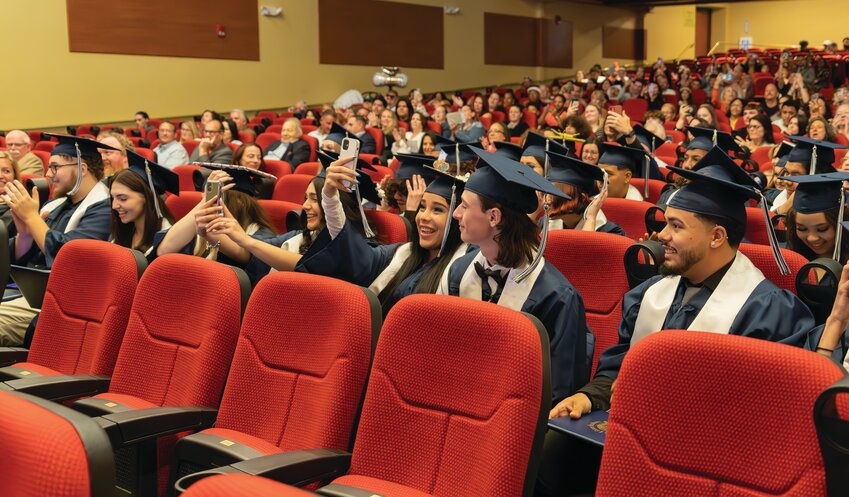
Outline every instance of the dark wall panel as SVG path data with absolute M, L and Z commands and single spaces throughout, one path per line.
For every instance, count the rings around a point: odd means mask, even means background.
M 106 2 L 99 0 L 67 0 L 67 10 L 70 52 L 85 52 L 248 60 L 259 60 L 258 7 L 256 0 L 207 1 L 209 0 L 125 0 Z M 223 25 L 226 32 L 226 38 L 218 38 L 216 30 L 217 23 Z
M 375 66 L 392 65 L 396 66 L 440 69 L 444 68 L 443 8 L 375 0 L 318 0 L 320 63 Z
M 566 20 L 557 24 L 552 20 L 484 12 L 484 32 L 485 64 L 557 67 L 572 67 L 572 24 Z
M 619 28 L 608 26 L 603 26 L 603 50 L 602 57 L 607 58 L 617 58 L 629 60 L 644 60 L 646 56 L 646 31 L 643 29 L 635 29 Z
M 571 68 L 573 64 L 573 27 L 571 22 L 567 21 L 562 21 L 558 24 L 552 20 L 546 19 L 541 19 L 540 21 L 542 32 L 541 40 L 542 44 L 542 60 L 540 65 L 547 67 Z

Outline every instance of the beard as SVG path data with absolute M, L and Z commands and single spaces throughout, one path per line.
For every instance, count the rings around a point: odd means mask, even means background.
M 67 196 L 68 194 L 73 188 L 76 183 L 77 177 L 77 172 L 78 171 L 74 170 L 68 182 L 59 182 L 54 185 L 53 190 L 53 197 L 56 198 Z
M 659 269 L 659 273 L 664 276 L 671 276 L 682 275 L 690 269 L 703 258 L 702 256 L 693 250 L 689 250 L 683 251 L 677 250 L 676 253 L 681 260 L 680 264 L 676 265 L 672 265 L 668 260 L 662 263 Z

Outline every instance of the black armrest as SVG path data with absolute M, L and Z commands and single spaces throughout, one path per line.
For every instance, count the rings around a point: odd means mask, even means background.
M 189 486 L 206 477 L 221 474 L 234 473 L 260 476 L 291 485 L 302 486 L 319 481 L 327 482 L 346 474 L 350 466 L 351 454 L 345 451 L 334 449 L 310 449 L 268 455 L 185 476 L 176 482 L 175 487 L 178 492 L 184 492 Z
M 59 375 L 57 376 L 38 376 L 11 380 L 4 383 L 9 389 L 21 392 L 52 401 L 61 401 L 91 396 L 108 390 L 111 378 L 107 376 L 89 375 Z
M 330 484 L 319 489 L 315 492 L 319 495 L 327 497 L 385 497 L 381 494 L 378 494 L 369 490 L 352 487 L 346 485 Z
M 108 435 L 115 449 L 168 435 L 185 431 L 195 431 L 211 427 L 216 419 L 217 413 L 216 409 L 204 407 L 155 407 L 157 408 L 138 409 L 112 413 L 95 418 Z
M 28 349 L 20 347 L 2 347 L 0 350 L 0 367 L 4 367 L 13 364 L 25 361 L 28 355 Z M 0 378 L 2 378 L 2 372 L 0 372 Z

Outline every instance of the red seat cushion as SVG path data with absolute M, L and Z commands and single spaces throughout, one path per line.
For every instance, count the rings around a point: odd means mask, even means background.
M 357 475 L 346 475 L 333 481 L 333 483 L 354 487 L 370 491 L 385 497 L 433 497 L 435 495 L 389 481 Z M 462 495 L 472 495 L 463 493 Z
M 240 474 L 229 474 L 225 475 L 217 475 L 203 479 L 189 488 L 182 496 L 187 497 L 227 497 L 240 496 L 263 497 L 315 497 L 315 494 L 279 483 L 265 478 Z

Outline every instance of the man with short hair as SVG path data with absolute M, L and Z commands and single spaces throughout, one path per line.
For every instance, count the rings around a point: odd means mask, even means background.
M 281 139 L 273 142 L 268 147 L 264 159 L 269 160 L 282 160 L 288 162 L 293 169 L 304 162 L 309 161 L 310 151 L 309 143 L 301 139 L 302 131 L 298 118 L 291 117 L 286 120 L 282 126 L 281 131 Z
M 158 134 L 160 142 L 153 150 L 156 154 L 158 164 L 171 169 L 177 166 L 189 163 L 189 156 L 184 147 L 176 139 L 176 126 L 172 123 L 168 121 L 163 121 L 159 127 Z
M 149 123 L 150 119 L 148 113 L 144 111 L 138 111 L 134 117 L 134 121 L 141 137 L 145 138 L 148 131 L 149 131 L 155 128 Z
M 233 151 L 227 144 L 223 143 L 223 126 L 221 121 L 217 119 L 212 119 L 203 126 L 201 131 L 202 137 L 198 145 L 192 153 L 190 158 L 190 162 L 206 162 L 230 164 L 233 158 Z
M 778 119 L 780 107 L 779 96 L 780 95 L 777 86 L 773 83 L 768 83 L 764 89 L 764 94 L 763 98 L 764 102 L 764 112 L 772 121 Z
M 382 96 L 378 96 L 373 100 L 372 107 L 372 111 L 379 117 L 382 112 L 387 108 L 387 103 Z
M 11 130 L 6 135 L 6 146 L 9 152 L 16 161 L 16 177 L 20 177 L 24 174 L 44 175 L 45 171 L 45 167 L 41 160 L 32 151 L 32 147 L 31 140 L 28 134 L 20 130 Z
M 62 135 L 45 135 L 58 137 L 60 143 L 53 148 L 45 179 L 53 185 L 53 200 L 40 209 L 38 191 L 34 188 L 31 194 L 19 180 L 6 184 L 6 192 L 3 198 L 11 211 L 18 234 L 9 241 L 9 251 L 13 264 L 50 268 L 58 252 L 65 243 L 75 239 L 91 239 L 108 240 L 110 232 L 111 212 L 108 188 L 101 181 L 103 174 L 103 165 L 98 148 L 108 148 L 108 145 L 85 139 Z M 5 302 L 0 307 L 0 346 L 21 346 L 26 328 L 38 312 L 29 306 L 24 297 Z
M 385 98 L 386 108 L 395 112 L 398 101 L 398 93 L 394 90 L 390 90 L 386 93 Z
M 119 171 L 128 168 L 128 162 L 126 150 L 132 146 L 131 142 L 124 135 L 110 131 L 103 131 L 97 137 L 99 142 L 109 146 L 105 148 L 100 149 L 101 158 L 104 170 L 103 177 L 108 178 L 112 176 Z
M 329 133 L 331 128 L 337 117 L 336 113 L 332 109 L 328 109 L 323 112 L 319 121 L 319 127 L 307 134 L 308 136 L 316 138 L 319 148 Z
M 798 101 L 790 99 L 782 103 L 780 109 L 779 117 L 771 122 L 779 127 L 782 132 L 785 132 L 790 122 L 799 112 L 799 105 Z
M 230 113 L 229 118 L 236 124 L 238 131 L 245 131 L 255 136 L 255 131 L 247 126 L 248 122 L 244 111 L 240 109 L 233 109 Z M 234 136 L 233 139 L 238 139 L 238 136 Z
M 353 115 L 348 117 L 345 129 L 354 136 L 361 141 L 360 153 L 371 154 L 376 154 L 376 144 L 375 140 L 366 130 L 366 121 L 361 116 Z

